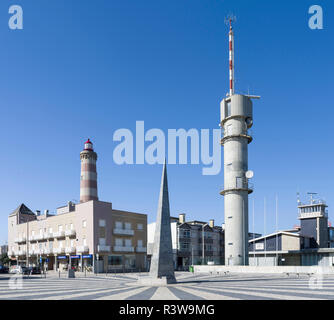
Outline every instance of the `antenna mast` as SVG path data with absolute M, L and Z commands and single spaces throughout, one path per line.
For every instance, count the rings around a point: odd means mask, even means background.
M 231 96 L 233 95 L 235 91 L 234 68 L 234 34 L 232 26 L 232 23 L 236 21 L 236 17 L 234 15 L 230 14 L 225 19 L 225 23 L 229 25 L 229 95 Z

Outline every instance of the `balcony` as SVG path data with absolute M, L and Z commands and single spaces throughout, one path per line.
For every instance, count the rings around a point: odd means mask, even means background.
M 104 245 L 98 245 L 97 247 L 97 251 L 100 252 L 110 252 L 110 246 Z
M 65 248 L 61 247 L 59 248 L 54 248 L 53 251 L 55 254 L 64 254 L 65 252 Z
M 9 257 L 12 256 L 16 255 L 15 254 L 15 252 L 13 251 L 8 251 L 8 253 L 7 253 Z
M 245 179 L 242 180 L 234 183 L 231 183 L 227 185 L 221 186 L 220 190 L 220 194 L 223 195 L 224 195 L 228 192 L 233 191 L 247 191 L 249 195 L 250 194 L 254 191 L 254 187 L 253 183 L 247 181 L 246 177 Z
M 66 230 L 65 232 L 65 236 L 71 237 L 75 237 L 76 235 L 76 231 L 74 230 Z
M 114 246 L 114 251 L 117 252 L 134 252 L 134 247 L 130 246 Z
M 19 256 L 23 256 L 26 255 L 26 250 L 21 250 L 17 252 L 18 257 Z
M 34 238 L 36 241 L 40 241 L 45 239 L 44 235 L 42 234 L 43 235 L 39 234 L 41 235 L 35 235 Z
M 54 238 L 64 238 L 65 236 L 65 232 L 63 231 L 59 231 L 54 233 L 53 234 Z
M 145 253 L 147 250 L 147 248 L 145 247 L 136 247 L 136 252 L 143 253 Z
M 18 237 L 20 238 L 15 238 L 15 243 L 22 243 L 26 242 L 26 237 Z
M 76 252 L 76 248 L 74 247 L 66 247 L 65 249 L 65 253 L 72 254 L 70 253 L 75 253 Z
M 130 229 L 121 229 L 115 228 L 113 231 L 114 234 L 121 235 L 134 235 L 134 230 Z
M 79 246 L 76 248 L 78 253 L 85 253 L 89 252 L 89 247 L 87 246 Z
M 54 237 L 53 233 L 49 232 L 49 233 L 44 234 L 45 239 L 50 239 L 54 238 Z
M 53 249 L 49 248 L 45 248 L 44 250 L 43 248 L 43 254 L 44 254 L 48 255 L 53 253 Z

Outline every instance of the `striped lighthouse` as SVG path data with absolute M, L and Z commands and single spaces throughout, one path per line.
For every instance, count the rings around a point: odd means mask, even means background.
M 98 200 L 97 187 L 97 174 L 96 167 L 97 155 L 95 151 L 94 153 L 93 147 L 93 143 L 88 139 L 84 145 L 84 150 L 80 152 L 81 166 L 81 170 L 80 193 L 80 202 L 86 202 L 92 200 Z

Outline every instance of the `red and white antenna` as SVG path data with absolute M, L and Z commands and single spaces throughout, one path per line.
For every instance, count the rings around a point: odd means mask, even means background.
M 225 19 L 225 23 L 229 25 L 229 88 L 230 86 L 229 92 L 230 97 L 234 94 L 235 90 L 234 68 L 234 31 L 233 33 L 232 23 L 236 21 L 236 17 L 230 14 Z

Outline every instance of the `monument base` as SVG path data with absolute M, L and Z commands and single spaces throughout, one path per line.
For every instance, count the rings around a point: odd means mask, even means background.
M 171 277 L 163 277 L 159 278 L 147 276 L 148 277 L 140 277 L 137 282 L 138 285 L 151 286 L 166 286 L 170 284 L 174 284 L 176 283 L 176 279 Z

